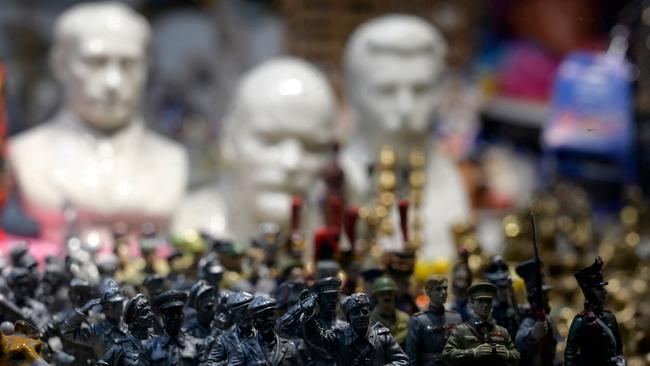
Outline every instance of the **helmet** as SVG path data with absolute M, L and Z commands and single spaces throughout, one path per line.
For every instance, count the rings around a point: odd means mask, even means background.
M 392 278 L 385 276 L 383 276 L 376 279 L 373 284 L 373 291 L 374 293 L 385 292 L 390 291 L 397 292 L 398 288 L 395 282 Z

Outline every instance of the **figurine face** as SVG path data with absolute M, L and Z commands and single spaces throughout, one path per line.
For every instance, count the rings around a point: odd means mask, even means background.
M 276 320 L 276 313 L 274 308 L 270 308 L 260 313 L 255 315 L 254 325 L 257 330 L 264 334 L 268 334 L 273 332 L 275 326 Z
M 605 287 L 603 286 L 597 286 L 592 289 L 593 295 L 595 300 L 597 300 L 599 305 L 603 306 L 607 303 L 608 299 L 608 293 Z
M 108 301 L 102 304 L 103 311 L 106 317 L 106 319 L 114 323 L 121 321 L 121 316 L 123 311 L 124 303 L 123 301 Z
M 183 322 L 183 307 L 178 306 L 166 309 L 162 312 L 162 316 L 165 330 L 169 335 L 174 336 L 178 334 L 181 329 Z
M 86 123 L 99 130 L 112 131 L 127 125 L 139 109 L 146 74 L 145 37 L 139 27 L 131 27 L 132 20 L 120 14 L 112 14 L 107 17 L 100 11 L 88 17 L 85 22 L 105 23 L 105 26 L 92 26 L 83 31 L 79 30 L 55 56 L 54 60 L 58 78 L 62 82 L 66 96 L 68 107 Z
M 235 323 L 239 325 L 238 326 L 244 333 L 248 333 L 252 330 L 253 326 L 254 317 L 253 313 L 245 308 L 243 309 L 242 309 L 240 313 L 239 313 L 241 317 L 236 320 L 235 319 Z
M 427 295 L 429 297 L 431 305 L 438 307 L 444 306 L 447 300 L 448 294 L 448 287 L 446 283 L 444 284 L 438 284 L 433 286 L 428 290 Z
M 369 325 L 370 308 L 366 305 L 358 306 L 352 309 L 348 312 L 347 317 L 348 321 L 354 330 L 358 334 L 362 334 L 366 332 Z
M 334 292 L 328 292 L 326 293 L 322 293 L 318 294 L 318 303 L 321 311 L 329 313 L 330 312 L 335 312 L 338 301 L 338 293 Z
M 154 323 L 154 318 L 151 305 L 148 301 L 144 301 L 137 307 L 136 312 L 135 324 L 138 328 L 147 329 L 153 327 Z
M 216 300 L 212 293 L 208 293 L 208 294 L 201 297 L 198 310 L 199 316 L 205 320 L 212 319 L 216 311 L 217 303 L 216 305 Z
M 392 291 L 381 291 L 383 292 L 376 293 L 377 305 L 382 313 L 387 314 L 395 311 L 395 293 Z
M 292 196 L 304 196 L 327 161 L 327 152 L 333 133 L 333 123 L 334 100 L 330 87 L 324 77 L 303 61 L 292 59 L 279 59 L 261 65 L 246 76 L 241 84 L 235 107 L 226 124 L 225 157 L 236 167 L 237 183 L 240 191 L 248 193 L 242 199 L 258 224 L 265 222 L 274 223 L 284 227 L 288 225 L 291 212 Z
M 474 312 L 477 317 L 483 320 L 488 320 L 491 316 L 493 304 L 493 299 L 485 297 L 484 298 L 472 299 L 470 306 Z

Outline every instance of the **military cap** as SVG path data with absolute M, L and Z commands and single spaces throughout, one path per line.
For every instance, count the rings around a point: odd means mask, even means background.
M 316 279 L 321 279 L 329 277 L 335 277 L 342 270 L 338 262 L 331 260 L 319 260 L 316 265 L 315 275 Z
M 526 261 L 525 261 L 516 266 L 515 271 L 519 277 L 521 277 L 524 281 L 527 292 L 531 294 L 536 290 L 537 284 L 537 280 L 536 276 L 537 266 L 535 260 L 531 259 Z M 542 282 L 542 288 L 544 292 L 550 289 L 550 287 L 545 285 Z
M 146 288 L 150 288 L 161 287 L 164 285 L 165 278 L 160 275 L 156 274 L 149 274 L 151 275 L 147 275 L 144 279 L 143 284 Z
M 14 266 L 18 265 L 18 261 L 29 252 L 29 245 L 28 243 L 24 241 L 20 241 L 11 246 L 9 255 Z
M 135 319 L 136 315 L 135 313 L 138 307 L 148 302 L 148 299 L 142 294 L 140 293 L 135 296 L 127 301 L 124 311 L 124 323 L 129 324 Z
M 574 276 L 581 288 L 590 288 L 602 286 L 609 284 L 604 280 L 601 271 L 604 264 L 602 258 L 598 256 L 595 260 L 593 264 L 576 272 Z
M 8 277 L 8 284 L 12 286 L 18 284 L 21 280 L 30 279 L 34 279 L 31 272 L 26 268 L 20 267 L 13 267 L 10 271 Z
M 373 284 L 373 293 L 388 292 L 397 292 L 397 285 L 393 279 L 387 276 L 383 276 L 376 279 Z
M 249 305 L 255 296 L 247 292 L 241 291 L 243 292 L 237 292 L 229 297 L 227 302 L 227 306 L 232 310 L 240 309 Z
M 326 293 L 339 293 L 342 282 L 338 277 L 327 277 L 317 281 L 314 285 L 313 288 L 314 291 L 321 294 Z
M 510 275 L 508 265 L 504 261 L 502 257 L 496 256 L 493 260 L 484 271 L 485 277 L 489 282 L 498 286 L 505 286 L 509 284 L 510 279 Z
M 437 275 L 433 275 L 428 278 L 427 279 L 424 284 L 424 287 L 426 291 L 428 291 L 435 286 L 448 283 L 448 279 L 445 277 Z
M 352 310 L 358 307 L 363 306 L 370 306 L 370 300 L 367 294 L 363 293 L 354 293 L 345 299 L 342 305 L 343 311 L 347 314 Z
M 175 307 L 183 307 L 187 300 L 188 296 L 186 292 L 175 290 L 169 290 L 157 296 L 154 301 L 157 308 L 161 310 L 167 309 Z
M 200 280 L 194 284 L 191 288 L 189 298 L 189 303 L 192 307 L 197 308 L 198 306 L 198 301 L 203 295 L 211 293 L 214 294 L 214 287 L 209 284 L 204 280 Z
M 277 301 L 273 298 L 267 295 L 261 295 L 259 296 L 255 296 L 249 305 L 249 309 L 251 309 L 256 315 L 270 309 L 275 310 L 277 306 Z
M 102 301 L 105 302 L 121 302 L 125 300 L 126 300 L 120 288 L 116 286 L 112 286 L 108 285 L 110 286 L 105 286 L 102 295 Z
M 473 299 L 486 298 L 492 298 L 492 299 L 496 297 L 497 290 L 496 286 L 490 283 L 477 283 L 479 284 L 472 285 L 467 291 L 468 296 Z

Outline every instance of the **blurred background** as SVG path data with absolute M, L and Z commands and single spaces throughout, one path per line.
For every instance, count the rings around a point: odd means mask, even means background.
M 454 227 L 455 242 L 469 251 L 468 263 L 479 279 L 492 254 L 502 254 L 510 264 L 532 257 L 528 212 L 537 214 L 538 234 L 549 281 L 555 290 L 550 294 L 560 333 L 565 337 L 571 320 L 583 304 L 572 272 L 593 261 L 593 253 L 604 257 L 612 300 L 633 365 L 650 364 L 650 266 L 650 249 L 647 200 L 650 189 L 650 1 L 586 0 L 341 0 L 337 1 L 317 0 L 134 0 L 125 2 L 147 18 L 152 26 L 151 56 L 146 97 L 146 116 L 150 127 L 185 145 L 190 155 L 190 189 L 213 180 L 220 159 L 217 144 L 225 114 L 240 76 L 262 61 L 286 54 L 306 59 L 320 68 L 332 82 L 342 107 L 337 119 L 337 136 L 343 145 L 353 128 L 343 99 L 341 61 L 346 40 L 355 28 L 368 19 L 390 13 L 415 14 L 433 23 L 448 41 L 447 67 L 442 83 L 443 96 L 432 132 L 444 152 L 456 163 L 470 196 L 475 223 Z M 61 12 L 80 1 L 60 0 L 0 0 L 0 61 L 5 69 L 0 84 L 4 88 L 6 124 L 5 139 L 50 119 L 62 101 L 60 89 L 52 75 L 48 60 L 53 24 Z M 606 75 L 604 83 L 591 83 L 593 58 L 588 57 L 601 52 L 623 60 L 619 66 L 603 66 L 598 75 Z M 449 272 L 449 268 L 416 268 L 415 275 L 420 282 L 431 272 Z M 514 285 L 523 302 L 523 285 L 519 279 Z

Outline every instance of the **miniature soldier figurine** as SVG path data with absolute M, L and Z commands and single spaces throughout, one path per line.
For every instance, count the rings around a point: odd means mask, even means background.
M 34 277 L 34 273 L 28 269 L 23 267 L 14 267 L 9 271 L 8 281 L 8 285 L 13 295 L 12 300 L 0 293 L 0 322 L 5 321 L 9 321 L 14 322 L 20 320 L 25 320 L 41 331 L 45 331 L 49 318 L 49 314 L 45 305 L 41 302 L 33 298 L 37 285 L 37 278 Z
M 301 303 L 303 310 L 302 322 L 306 342 L 312 345 L 316 344 L 325 349 L 335 357 L 338 365 L 371 366 L 389 365 L 394 366 L 408 366 L 408 357 L 390 334 L 389 329 L 378 323 L 370 326 L 369 322 L 370 308 L 370 299 L 365 293 L 354 293 L 344 301 L 343 306 L 349 325 L 343 328 L 336 328 L 327 330 L 320 327 L 314 317 L 316 311 L 315 300 L 312 296 L 301 299 Z
M 496 256 L 490 264 L 485 270 L 485 276 L 488 281 L 497 287 L 497 293 L 493 307 L 492 316 L 495 323 L 507 329 L 509 333 L 514 336 L 517 332 L 519 328 L 519 308 L 514 296 L 514 292 L 512 286 L 512 280 L 510 276 L 508 266 L 500 256 Z
M 136 366 L 146 364 L 140 356 L 144 349 L 144 344 L 150 337 L 149 328 L 153 327 L 153 322 L 154 318 L 151 305 L 148 299 L 142 294 L 138 294 L 129 300 L 125 307 L 123 318 L 128 327 L 128 334 L 116 341 L 115 345 L 110 348 L 98 362 L 96 366 Z
M 608 297 L 605 287 L 607 283 L 603 278 L 601 271 L 603 264 L 603 260 L 597 256 L 595 262 L 590 266 L 577 271 L 574 275 L 585 296 L 585 309 L 575 316 L 570 328 L 565 349 L 565 366 L 587 365 L 594 366 L 617 366 L 626 364 L 623 354 L 623 349 L 617 321 L 614 314 L 603 309 Z
M 200 362 L 201 350 L 202 352 L 200 341 L 182 331 L 183 319 L 183 309 L 187 300 L 187 293 L 175 290 L 169 290 L 158 296 L 154 301 L 156 306 L 160 309 L 164 325 L 164 333 L 147 341 L 144 346 L 144 351 L 142 355 L 144 359 L 149 365 L 162 366 L 197 366 Z
M 515 338 L 515 343 L 520 354 L 521 358 L 520 365 L 543 366 L 551 366 L 556 364 L 555 360 L 557 341 L 552 325 L 548 320 L 548 315 L 550 312 L 550 308 L 546 294 L 548 287 L 540 286 L 536 282 L 536 276 L 535 271 L 541 270 L 535 260 L 529 260 L 519 264 L 516 268 L 516 272 L 525 282 L 527 295 L 527 299 L 530 305 L 530 310 L 524 313 L 520 326 Z M 544 320 L 541 320 L 538 315 L 541 311 L 544 315 Z M 543 293 L 539 296 L 537 292 L 540 287 Z M 540 345 L 543 345 L 543 349 L 540 349 Z M 540 298 L 543 303 L 539 303 Z
M 263 295 L 254 298 L 248 308 L 254 315 L 254 324 L 257 334 L 245 341 L 242 347 L 243 352 L 238 355 L 243 356 L 240 360 L 235 359 L 231 364 L 251 366 L 253 365 L 276 366 L 302 365 L 302 361 L 295 345 L 287 339 L 281 337 L 275 332 L 277 301 L 269 296 Z
M 198 339 L 205 339 L 208 337 L 216 337 L 222 332 L 214 327 L 214 323 L 216 310 L 216 300 L 214 288 L 204 280 L 200 280 L 192 286 L 190 293 L 190 299 L 189 304 L 197 311 L 185 324 L 188 334 Z
M 462 247 L 459 251 L 459 259 L 453 267 L 452 270 L 452 280 L 451 280 L 453 300 L 452 309 L 460 314 L 463 321 L 468 321 L 471 317 L 471 309 L 469 309 L 469 301 L 467 291 L 472 284 L 473 278 L 472 272 L 469 266 L 468 261 L 469 254 L 467 250 Z
M 471 320 L 460 325 L 452 331 L 443 350 L 443 359 L 448 365 L 468 366 L 481 365 L 500 366 L 512 366 L 518 364 L 520 356 L 506 329 L 492 322 L 492 311 L 493 301 L 496 296 L 497 287 L 489 283 L 479 283 L 469 288 L 470 305 L 475 315 Z
M 406 313 L 396 308 L 396 295 L 398 290 L 397 285 L 393 279 L 386 276 L 382 276 L 375 280 L 373 284 L 373 295 L 375 299 L 375 306 L 370 315 L 370 323 L 373 324 L 378 322 L 389 329 L 392 335 L 401 347 L 405 344 L 410 316 Z
M 109 281 L 106 285 L 102 295 L 101 299 L 93 299 L 89 301 L 81 308 L 76 308 L 73 314 L 66 320 L 62 326 L 62 333 L 63 337 L 72 342 L 84 345 L 90 345 L 93 349 L 97 358 L 101 358 L 117 341 L 125 337 L 126 333 L 121 326 L 121 320 L 125 298 L 120 290 L 114 282 Z M 105 320 L 94 324 L 87 322 L 89 311 L 98 304 L 101 304 Z
M 228 364 L 231 359 L 235 360 L 243 358 L 241 345 L 256 334 L 253 325 L 253 319 L 252 312 L 248 311 L 248 307 L 253 299 L 253 295 L 246 292 L 239 292 L 232 295 L 228 301 L 228 306 L 232 314 L 235 325 L 234 329 L 225 332 L 222 336 L 217 338 L 208 356 L 208 366 L 222 366 Z
M 418 366 L 440 366 L 445 365 L 442 359 L 442 352 L 451 331 L 458 325 L 462 324 L 462 319 L 459 313 L 453 311 L 445 310 L 445 305 L 448 294 L 448 283 L 446 278 L 438 276 L 431 276 L 424 284 L 425 291 L 429 299 L 429 309 L 423 312 L 415 314 L 410 321 L 408 329 L 408 335 L 406 341 L 406 352 L 409 356 L 411 365 Z

